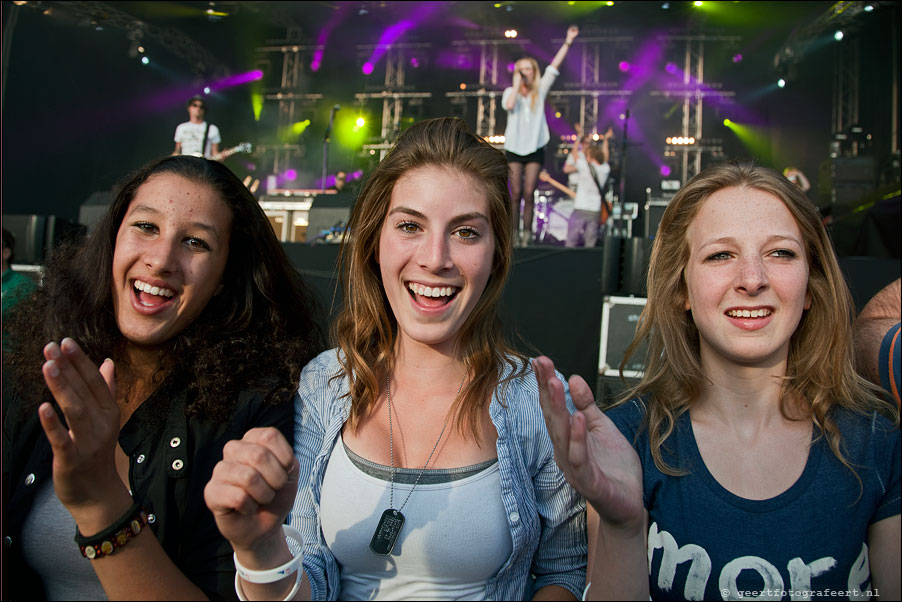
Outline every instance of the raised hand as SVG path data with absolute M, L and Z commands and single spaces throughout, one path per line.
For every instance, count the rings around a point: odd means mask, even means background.
M 578 36 L 579 32 L 579 28 L 575 25 L 571 25 L 568 29 L 566 35 L 566 39 L 568 43 L 572 43 L 573 40 Z
M 539 357 L 532 362 L 539 388 L 539 397 L 545 420 L 555 451 L 555 459 L 569 483 L 582 494 L 608 525 L 633 534 L 640 533 L 644 527 L 644 510 L 642 500 L 642 468 L 637 454 L 610 419 L 605 416 L 595 404 L 591 390 L 581 377 L 575 375 L 569 379 L 571 396 L 578 411 L 570 416 L 565 403 L 563 385 L 555 375 L 553 363 L 546 357 Z
M 88 534 L 93 527 L 104 528 L 118 508 L 121 513 L 130 505 L 128 490 L 116 470 L 115 453 L 120 427 L 120 411 L 115 399 L 115 383 L 113 362 L 106 359 L 98 369 L 72 338 L 65 338 L 58 344 L 54 342 L 48 343 L 43 350 L 46 361 L 42 369 L 45 380 L 66 421 L 65 427 L 49 402 L 39 406 L 39 418 L 53 451 L 53 481 L 57 497 L 73 515 L 82 530 Z
M 281 433 L 274 427 L 250 429 L 242 439 L 228 442 L 223 451 L 223 459 L 214 467 L 213 475 L 204 492 L 205 501 L 212 512 L 222 535 L 229 539 L 234 549 L 253 552 L 262 547 L 273 546 L 284 540 L 281 525 L 290 510 L 297 491 L 299 466 L 291 447 Z

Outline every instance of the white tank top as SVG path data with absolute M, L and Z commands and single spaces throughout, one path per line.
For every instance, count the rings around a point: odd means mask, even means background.
M 457 474 L 471 472 L 471 467 L 426 470 L 402 511 L 406 519 L 390 556 L 381 556 L 371 552 L 369 545 L 381 515 L 390 506 L 389 468 L 355 457 L 357 464 L 367 464 L 361 468 L 352 461 L 341 439 L 332 452 L 324 477 L 321 498 L 321 524 L 325 541 L 341 568 L 341 600 L 481 600 L 485 598 L 486 584 L 508 560 L 512 552 L 512 540 L 501 496 L 500 476 L 497 459 L 470 476 L 454 480 Z M 407 497 L 420 470 L 395 468 L 394 505 L 398 509 Z

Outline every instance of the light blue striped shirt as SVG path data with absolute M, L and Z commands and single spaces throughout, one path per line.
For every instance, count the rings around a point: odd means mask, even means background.
M 486 586 L 486 600 L 530 600 L 535 590 L 550 585 L 562 586 L 580 598 L 585 584 L 587 546 L 585 502 L 566 482 L 553 457 L 553 450 L 538 401 L 538 388 L 532 368 L 524 375 L 496 388 L 489 407 L 490 417 L 498 433 L 497 450 L 503 500 L 513 543 L 512 555 Z M 330 379 L 340 371 L 337 349 L 322 353 L 305 367 L 301 375 L 298 406 L 295 419 L 295 454 L 300 462 L 299 489 L 289 522 L 302 533 L 304 541 L 304 568 L 310 580 L 313 600 L 336 600 L 340 592 L 339 566 L 324 540 L 321 529 L 319 508 L 322 483 L 329 457 L 350 411 L 348 378 Z M 569 390 L 564 382 L 568 406 L 573 411 Z M 510 366 L 505 366 L 505 376 L 510 373 Z

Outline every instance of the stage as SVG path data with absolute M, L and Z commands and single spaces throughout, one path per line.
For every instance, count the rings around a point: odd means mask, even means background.
M 554 361 L 558 370 L 567 376 L 578 373 L 595 389 L 599 402 L 606 403 L 619 389 L 618 378 L 599 375 L 599 352 L 601 348 L 602 313 L 606 297 L 642 297 L 650 242 L 640 238 L 621 239 L 608 237 L 602 246 L 590 249 L 538 246 L 514 249 L 514 262 L 502 301 L 501 315 L 507 336 L 513 345 L 530 356 L 547 355 Z M 282 243 L 289 257 L 305 280 L 315 290 L 326 322 L 341 307 L 341 298 L 336 295 L 337 277 L 336 269 L 339 244 Z M 884 286 L 901 275 L 899 260 L 867 257 L 844 257 L 840 261 L 858 309 Z M 608 357 L 609 363 L 620 364 Z M 620 348 L 626 345 L 621 339 Z

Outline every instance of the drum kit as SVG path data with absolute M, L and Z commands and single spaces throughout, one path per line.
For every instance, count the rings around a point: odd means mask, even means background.
M 573 200 L 563 195 L 556 195 L 548 190 L 537 190 L 534 203 L 534 211 L 532 227 L 534 238 L 539 244 L 563 245 L 567 235 L 568 220 L 573 210 Z
M 535 192 L 534 209 L 532 228 L 534 239 L 538 244 L 557 245 L 563 245 L 566 240 L 567 234 L 568 222 L 574 208 L 574 201 L 565 195 L 561 195 L 540 185 Z M 606 231 L 606 235 L 628 238 L 632 236 L 632 223 L 638 216 L 638 203 L 622 203 L 614 201 L 613 206 L 613 212 Z

